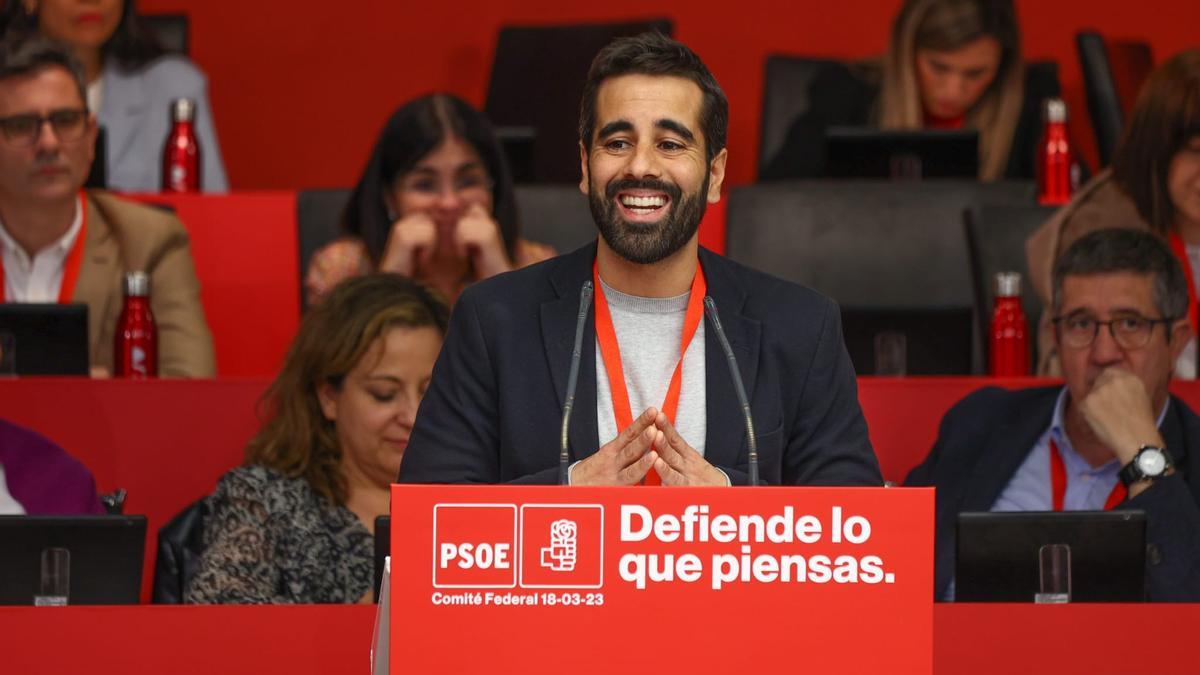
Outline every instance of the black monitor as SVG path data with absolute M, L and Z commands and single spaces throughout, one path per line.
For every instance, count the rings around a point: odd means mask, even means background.
M 0 362 L 17 375 L 89 375 L 88 306 L 84 304 L 0 303 L 0 349 L 8 350 L 8 354 L 0 354 Z
M 938 178 L 977 179 L 979 166 L 978 132 L 974 130 L 958 129 L 883 130 L 870 127 L 831 127 L 826 132 L 826 176 L 832 178 L 878 178 L 898 180 L 918 180 Z
M 137 604 L 139 600 L 146 532 L 146 518 L 142 516 L 0 516 L 0 605 L 31 605 L 41 590 L 42 552 L 55 547 L 69 550 L 69 586 L 68 605 L 102 605 Z
M 971 373 L 973 328 L 972 309 L 968 307 L 875 308 L 864 307 L 842 307 L 843 337 L 857 375 L 899 374 L 912 375 L 963 375 Z M 903 343 L 905 367 L 904 372 L 881 373 L 877 368 L 881 355 L 877 353 L 877 340 L 895 340 L 896 335 L 903 336 L 898 340 Z
M 374 593 L 375 601 L 379 602 L 379 593 L 383 576 L 386 557 L 390 555 L 390 516 L 378 516 L 375 521 L 374 576 Z
M 1104 511 L 962 513 L 958 517 L 955 589 L 955 600 L 959 602 L 1032 602 L 1040 589 L 1040 551 L 1044 545 L 1065 544 L 1070 550 L 1071 602 L 1142 602 L 1145 598 L 1146 521 L 1144 512 L 1132 510 Z

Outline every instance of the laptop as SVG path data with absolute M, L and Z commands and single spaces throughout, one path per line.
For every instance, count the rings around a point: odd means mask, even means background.
M 390 516 L 378 516 L 375 521 L 374 578 L 374 591 L 375 601 L 379 603 L 379 594 L 385 568 L 386 559 L 390 554 Z
M 978 147 L 978 131 L 969 129 L 955 129 L 885 130 L 869 127 L 831 127 L 826 132 L 826 176 L 832 178 L 880 178 L 896 180 L 918 180 L 938 178 L 977 179 L 979 166 Z
M 879 308 L 859 307 L 842 307 L 843 337 L 857 375 L 877 375 L 880 358 L 876 353 L 876 339 L 893 333 L 902 336 L 906 375 L 965 375 L 971 373 L 973 329 L 972 309 L 968 307 Z
M 9 353 L 0 355 L 0 363 L 6 364 L 7 372 L 19 375 L 89 375 L 88 306 L 83 304 L 0 303 L 0 346 Z
M 66 548 L 69 552 L 69 605 L 105 605 L 138 604 L 140 594 L 147 522 L 145 516 L 106 515 L 102 516 L 0 516 L 0 605 L 33 605 L 35 596 L 41 593 L 41 563 L 43 551 L 53 548 Z
M 957 602 L 1031 602 L 1040 589 L 1040 551 L 1043 546 L 1057 544 L 1069 546 L 1071 602 L 1142 602 L 1145 598 L 1146 523 L 1144 511 L 1103 511 L 961 513 L 958 518 L 955 593 Z

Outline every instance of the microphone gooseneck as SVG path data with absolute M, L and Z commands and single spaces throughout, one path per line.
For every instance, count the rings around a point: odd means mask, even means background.
M 584 282 L 580 292 L 580 300 L 572 354 L 562 419 L 561 428 L 558 484 L 563 485 L 568 485 L 568 472 L 570 460 L 569 449 L 569 429 L 571 414 L 573 407 L 582 353 L 582 343 L 585 325 L 593 294 L 593 282 L 589 280 Z
M 705 296 L 704 301 L 705 311 L 716 332 L 718 340 L 724 352 L 736 392 L 742 409 L 743 419 L 746 429 L 748 448 L 748 467 L 749 485 L 754 486 L 760 485 L 759 478 L 757 445 L 754 430 L 754 426 L 750 406 L 738 365 L 730 344 L 722 328 L 715 302 L 710 296 Z

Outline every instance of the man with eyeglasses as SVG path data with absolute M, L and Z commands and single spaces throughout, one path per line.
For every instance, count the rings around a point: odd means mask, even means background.
M 1191 337 L 1187 280 L 1167 245 L 1150 233 L 1126 228 L 1096 231 L 1076 241 L 1056 264 L 1053 276 L 1053 307 L 1056 345 L 1061 355 L 1065 386 L 1009 391 L 991 386 L 971 394 L 945 414 L 937 441 L 927 459 L 907 476 L 906 485 L 937 487 L 937 528 L 935 589 L 938 599 L 952 599 L 956 515 L 964 511 L 1024 511 L 1138 509 L 1147 513 L 1147 594 L 1150 601 L 1200 601 L 1200 472 L 1189 466 L 1200 459 L 1200 417 L 1167 391 L 1174 362 Z
M 215 370 L 212 342 L 202 309 L 186 231 L 177 219 L 159 210 L 125 201 L 105 192 L 83 189 L 93 158 L 97 127 L 95 115 L 87 110 L 82 70 L 66 48 L 37 37 L 18 43 L 6 42 L 0 49 L 0 303 L 82 303 L 88 306 L 90 358 L 93 374 L 112 372 L 114 330 L 123 302 L 122 280 L 126 272 L 143 271 L 151 277 L 151 304 L 159 332 L 158 373 L 165 376 L 210 377 Z

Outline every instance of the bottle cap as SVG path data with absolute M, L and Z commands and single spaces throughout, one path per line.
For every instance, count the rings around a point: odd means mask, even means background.
M 145 272 L 137 271 L 126 273 L 124 280 L 124 292 L 126 297 L 148 297 L 150 293 L 150 278 Z
M 172 101 L 171 106 L 172 119 L 176 122 L 189 122 L 193 121 L 195 109 L 195 101 L 185 98 L 177 98 Z
M 1044 101 L 1044 107 L 1045 121 L 1048 123 L 1065 123 L 1067 118 L 1067 110 L 1065 101 L 1059 98 L 1049 98 Z
M 1006 271 L 996 273 L 994 279 L 994 293 L 995 297 L 1016 297 L 1021 295 L 1021 276 L 1019 272 Z

